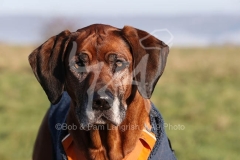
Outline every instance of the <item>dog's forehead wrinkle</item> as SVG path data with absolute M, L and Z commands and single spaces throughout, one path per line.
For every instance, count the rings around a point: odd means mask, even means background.
M 132 56 L 127 45 L 126 44 L 123 39 L 116 34 L 114 34 L 116 30 L 117 29 L 109 30 L 105 31 L 105 29 L 101 29 L 97 28 L 98 29 L 89 29 L 89 31 L 91 34 L 86 37 L 87 36 L 80 36 L 78 43 L 79 43 L 79 49 L 77 50 L 85 50 L 92 55 L 93 58 L 92 61 L 106 61 L 105 59 L 105 55 L 110 53 L 114 53 L 125 59 L 131 62 Z

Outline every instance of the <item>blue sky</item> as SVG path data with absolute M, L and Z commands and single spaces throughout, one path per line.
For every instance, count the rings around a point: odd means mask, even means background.
M 96 0 L 89 1 L 75 0 L 70 0 L 66 1 L 58 0 L 0 0 L 0 15 L 17 15 L 21 14 L 26 15 L 58 16 L 65 15 L 74 15 L 78 14 L 84 16 L 84 15 L 91 16 L 107 16 L 120 16 L 118 15 L 126 16 L 130 14 L 133 15 L 168 15 L 191 14 L 227 14 L 240 15 L 240 0 L 196 0 L 198 1 L 190 0 L 169 0 L 165 1 L 155 0 L 144 1 L 136 0 Z
M 55 18 L 71 19 L 70 16 L 76 16 L 79 20 L 72 22 L 80 27 L 86 26 L 95 23 L 103 23 L 112 25 L 120 28 L 127 24 L 147 31 L 151 32 L 157 29 L 163 29 L 167 28 L 174 36 L 173 44 L 186 45 L 202 45 L 217 44 L 232 43 L 240 44 L 239 35 L 240 37 L 240 0 L 168 0 L 164 1 L 160 0 L 90 0 L 64 0 L 0 0 L 0 42 L 17 43 L 21 44 L 40 43 L 42 36 L 43 28 Z M 163 32 L 161 32 L 160 38 L 164 40 Z M 66 29 L 64 25 L 60 25 L 61 29 Z M 56 27 L 54 31 L 58 31 Z M 106 18 L 110 16 L 112 18 Z

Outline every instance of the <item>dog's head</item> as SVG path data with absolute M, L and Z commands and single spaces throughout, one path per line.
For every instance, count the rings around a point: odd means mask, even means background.
M 80 29 L 75 32 L 63 31 L 58 35 L 51 38 L 31 53 L 29 57 L 30 64 L 37 79 L 43 88 L 52 104 L 56 104 L 59 101 L 64 90 L 67 91 L 75 105 L 74 111 L 80 123 L 83 127 L 93 124 L 102 124 L 111 123 L 115 125 L 119 125 L 125 117 L 127 109 L 127 101 L 132 95 L 135 87 L 144 98 L 150 98 L 155 86 L 165 67 L 167 57 L 169 50 L 167 45 L 153 36 L 144 31 L 127 26 L 122 29 L 115 28 L 107 25 L 96 24 Z

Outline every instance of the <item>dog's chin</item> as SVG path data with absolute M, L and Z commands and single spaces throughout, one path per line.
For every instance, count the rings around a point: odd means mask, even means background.
M 82 130 L 88 131 L 93 130 L 102 130 L 108 128 L 110 125 L 119 126 L 121 122 L 113 121 L 115 120 L 107 119 L 106 117 L 102 116 L 98 118 L 94 121 L 87 123 L 79 123 L 82 125 L 80 125 Z
M 99 125 L 112 124 L 116 126 L 118 126 L 120 123 L 110 119 L 105 118 L 107 117 L 102 116 L 98 118 L 94 124 Z

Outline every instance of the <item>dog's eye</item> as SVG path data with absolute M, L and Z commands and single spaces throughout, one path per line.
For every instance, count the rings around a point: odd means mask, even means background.
M 124 60 L 117 59 L 115 63 L 115 70 L 114 68 L 115 72 L 117 72 L 124 69 L 124 68 L 128 67 L 129 63 L 126 61 L 122 61 Z
M 76 70 L 78 72 L 86 72 L 86 67 L 84 67 L 88 64 L 89 60 L 88 55 L 83 53 L 81 55 L 80 53 L 77 57 L 76 55 L 76 61 L 74 62 L 73 66 Z
M 85 62 L 81 60 L 80 60 L 76 62 L 75 66 L 76 68 L 80 66 L 81 67 L 85 66 Z
M 115 72 L 117 72 L 124 69 L 125 68 L 129 65 L 129 62 L 125 61 L 124 59 L 119 57 L 115 54 L 111 54 L 108 56 L 108 60 L 112 67 L 112 71 Z
M 117 67 L 122 67 L 123 66 L 123 62 L 121 60 L 117 60 L 115 64 L 116 64 Z
M 82 67 L 86 65 L 88 63 L 89 59 L 87 54 L 82 53 L 82 54 L 79 55 L 76 60 L 76 63 L 78 66 Z M 77 67 L 75 64 L 76 69 Z
M 82 66 L 86 64 L 89 60 L 89 58 L 87 54 L 82 53 L 82 55 L 81 53 L 78 57 L 78 60 L 76 61 L 78 61 L 80 66 Z
M 74 68 L 76 72 L 81 73 L 87 72 L 86 71 L 85 63 L 81 62 L 83 61 L 77 61 L 79 62 L 75 62 L 73 65 Z

